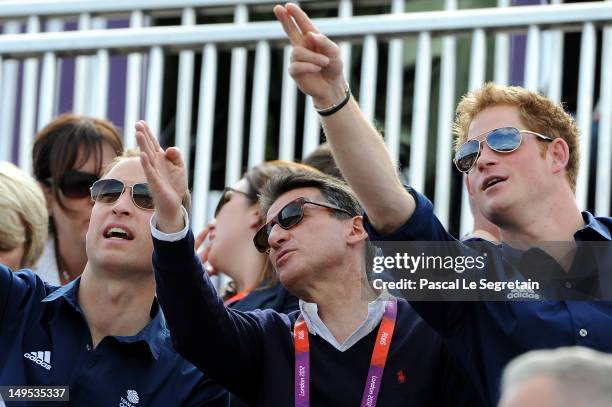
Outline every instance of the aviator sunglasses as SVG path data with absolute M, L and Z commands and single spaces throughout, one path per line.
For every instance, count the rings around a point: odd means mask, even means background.
M 344 213 L 351 217 L 353 216 L 347 210 L 331 205 L 311 201 L 304 197 L 300 197 L 295 200 L 290 202 L 279 211 L 275 217 L 261 227 L 254 236 L 253 241 L 258 251 L 265 254 L 270 248 L 268 242 L 269 236 L 274 225 L 277 224 L 282 228 L 286 230 L 290 229 L 300 223 L 304 216 L 304 204 L 310 204 Z
M 119 180 L 115 179 L 103 179 L 95 182 L 91 188 L 91 197 L 95 202 L 108 203 L 113 203 L 117 201 L 123 193 L 127 187 L 131 188 L 131 198 L 135 206 L 144 210 L 154 210 L 153 199 L 149 187 L 147 183 L 136 183 L 130 187 L 130 186 Z
M 492 130 L 462 144 L 457 150 L 453 160 L 458 170 L 465 173 L 469 172 L 476 162 L 480 154 L 483 140 L 481 140 L 484 135 L 484 140 L 490 149 L 500 153 L 510 153 L 518 149 L 522 142 L 522 133 L 527 133 L 536 136 L 542 140 L 548 141 L 552 141 L 552 138 L 532 131 L 522 130 L 512 127 L 505 127 Z
M 84 198 L 90 196 L 90 189 L 94 182 L 95 182 L 99 179 L 98 175 L 90 173 L 78 171 L 67 171 L 62 177 L 59 183 L 59 189 L 66 198 Z M 47 178 L 44 185 L 51 186 L 52 182 L 52 178 Z

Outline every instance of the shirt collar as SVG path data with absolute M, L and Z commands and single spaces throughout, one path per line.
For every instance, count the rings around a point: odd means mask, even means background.
M 382 319 L 385 311 L 386 302 L 390 296 L 385 289 L 374 301 L 368 303 L 368 314 L 366 318 L 358 328 L 341 344 L 339 343 L 320 318 L 318 314 L 318 307 L 316 303 L 309 303 L 300 299 L 299 302 L 299 307 L 310 334 L 318 335 L 338 350 L 344 352 L 370 333 L 378 326 Z
M 80 308 L 78 304 L 78 289 L 80 285 L 80 276 L 71 282 L 63 286 L 58 287 L 55 291 L 52 292 L 43 299 L 42 302 L 50 302 L 55 301 L 61 298 L 65 299 L 67 303 L 79 312 L 81 312 Z
M 585 223 L 585 226 L 574 234 L 575 240 L 592 240 L 596 235 L 598 240 L 611 241 L 612 237 L 609 226 L 607 226 L 602 222 L 596 218 L 590 213 L 585 211 L 586 212 L 582 212 L 582 216 Z
M 140 332 L 133 336 L 114 336 L 115 339 L 121 343 L 132 344 L 140 342 L 146 343 L 152 356 L 157 360 L 169 336 L 169 332 L 162 312 L 160 308 L 156 297 L 155 297 L 150 311 L 151 320 Z M 80 284 L 80 276 L 73 281 L 65 285 L 58 288 L 42 300 L 44 302 L 51 302 L 62 298 L 82 316 L 82 312 L 78 303 L 78 291 Z
M 143 342 L 147 344 L 152 356 L 157 360 L 167 339 L 168 339 L 170 335 L 162 312 L 160 308 L 156 297 L 155 296 L 152 306 L 150 315 L 152 319 L 139 333 L 133 336 L 114 336 L 119 342 L 128 343 L 134 343 Z

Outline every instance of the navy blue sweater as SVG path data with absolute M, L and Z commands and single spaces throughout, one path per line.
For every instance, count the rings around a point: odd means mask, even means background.
M 187 238 L 174 242 L 165 242 L 154 239 L 153 263 L 156 276 L 158 298 L 167 318 L 176 350 L 213 379 L 250 404 L 261 406 L 294 406 L 294 348 L 292 332 L 298 311 L 287 315 L 270 310 L 243 312 L 224 307 L 193 249 L 193 234 L 189 232 Z M 406 302 L 399 300 L 396 326 L 378 398 L 378 406 L 477 406 L 482 404 L 465 372 L 465 366 L 457 366 L 454 358 L 449 355 L 442 340 L 416 313 Z M 311 406 L 358 406 L 361 400 L 377 331 L 376 329 L 345 352 L 339 351 L 318 336 L 310 335 L 311 380 L 310 384 Z

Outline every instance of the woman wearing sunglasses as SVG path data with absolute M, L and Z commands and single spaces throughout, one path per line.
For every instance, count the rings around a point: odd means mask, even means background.
M 306 169 L 316 171 L 315 169 L 305 165 L 287 161 L 278 160 L 261 164 L 248 170 L 234 187 L 225 188 L 215 211 L 215 219 L 201 232 L 195 244 L 199 247 L 207 236 L 209 240 L 208 244 L 200 254 L 200 258 L 203 263 L 208 262 L 210 267 L 208 271 L 214 274 L 220 272 L 229 276 L 232 280 L 223 297 L 227 306 L 244 311 L 270 308 L 282 313 L 288 313 L 298 309 L 298 301 L 296 297 L 288 293 L 280 283 L 267 254 L 258 252 L 253 245 L 253 235 L 263 223 L 261 215 L 258 197 L 265 183 L 273 176 L 281 172 L 289 172 Z
M 92 204 L 89 189 L 98 178 L 103 168 L 124 149 L 121 136 L 113 124 L 106 120 L 69 114 L 59 116 L 36 135 L 33 148 L 33 168 L 34 176 L 43 188 L 49 214 L 49 236 L 42 256 L 35 271 L 46 281 L 55 285 L 66 284 L 81 274 L 87 261 L 85 249 L 85 235 L 88 227 Z

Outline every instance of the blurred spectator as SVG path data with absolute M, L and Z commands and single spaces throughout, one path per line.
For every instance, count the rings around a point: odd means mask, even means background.
M 6 265 L 13 270 L 24 268 L 31 268 L 35 265 L 42 253 L 47 234 L 47 213 L 44 196 L 36 181 L 29 175 L 11 163 L 7 162 L 0 162 L 0 262 Z
M 553 350 L 541 350 L 529 352 L 514 359 L 505 369 L 502 381 L 502 396 L 499 405 L 501 407 L 604 407 L 612 405 L 612 356 L 604 353 L 581 347 L 566 347 Z
M 221 272 L 233 279 L 224 295 L 226 305 L 244 311 L 270 308 L 282 313 L 288 313 L 298 309 L 298 301 L 296 297 L 288 293 L 278 280 L 277 275 L 267 255 L 259 252 L 253 244 L 253 237 L 255 233 L 264 222 L 260 209 L 258 197 L 265 183 L 275 174 L 307 169 L 316 170 L 308 166 L 288 161 L 277 160 L 261 164 L 248 170 L 235 186 L 225 188 L 215 211 L 215 218 L 199 235 L 195 245 L 200 246 L 208 235 L 209 243 L 200 254 L 200 258 L 203 263 L 208 262 L 210 266 L 209 272 L 216 273 Z
M 335 161 L 329 144 L 326 142 L 320 145 L 302 160 L 303 163 L 311 166 L 328 175 L 344 181 L 344 179 Z
M 274 175 L 283 172 L 288 173 L 306 169 L 316 171 L 315 168 L 289 161 L 278 160 L 263 163 L 248 170 L 233 188 L 225 188 L 215 211 L 215 219 L 199 234 L 195 245 L 199 247 L 208 235 L 209 243 L 200 254 L 201 263 L 209 263 L 209 273 L 214 274 L 220 272 L 227 275 L 232 279 L 224 293 L 225 305 L 238 310 L 247 311 L 258 309 L 272 309 L 278 312 L 288 314 L 299 309 L 298 298 L 288 292 L 279 281 L 277 274 L 267 254 L 259 252 L 253 244 L 253 236 L 265 221 L 261 213 L 258 198 L 264 185 Z M 232 394 L 230 406 L 235 407 L 248 405 Z
M 64 114 L 52 121 L 36 135 L 33 148 L 33 171 L 35 177 L 43 187 L 49 214 L 49 235 L 38 269 L 41 274 L 42 279 L 54 285 L 66 284 L 81 274 L 87 261 L 85 249 L 85 237 L 93 204 L 89 194 L 89 189 L 98 178 L 104 167 L 108 163 L 123 150 L 122 138 L 112 123 L 102 119 L 86 117 L 70 114 Z

